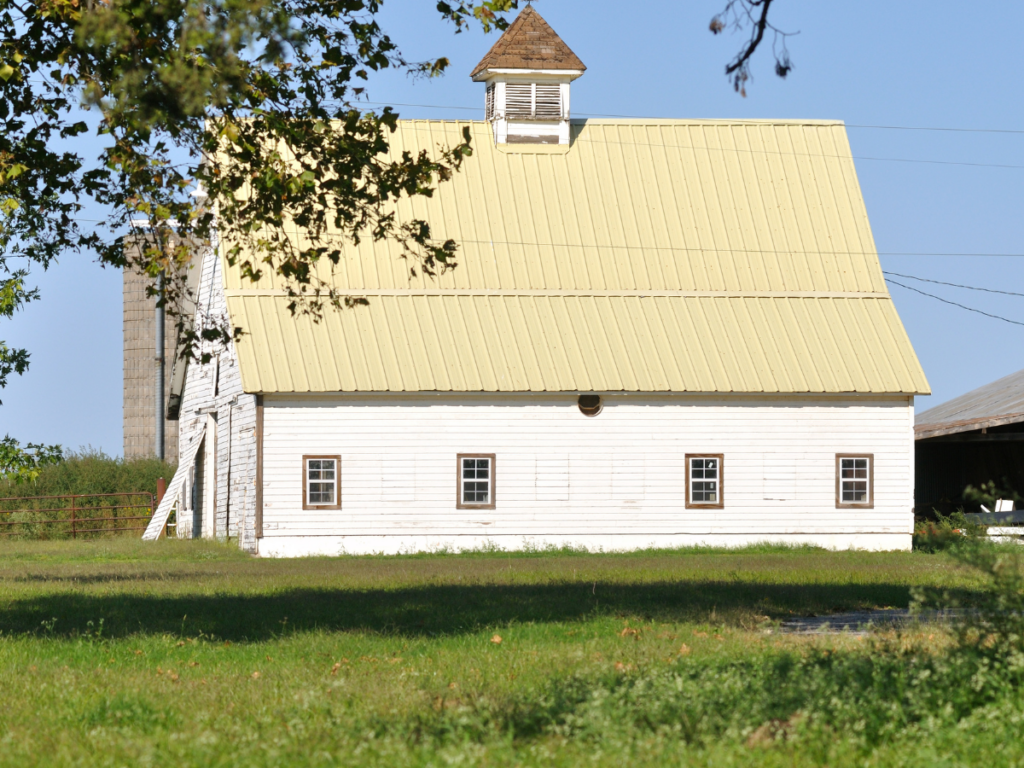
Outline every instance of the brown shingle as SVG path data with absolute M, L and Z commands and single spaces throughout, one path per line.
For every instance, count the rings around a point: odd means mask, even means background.
M 527 5 L 471 73 L 471 78 L 488 69 L 586 70 L 585 65 L 561 39 L 541 16 L 531 5 Z

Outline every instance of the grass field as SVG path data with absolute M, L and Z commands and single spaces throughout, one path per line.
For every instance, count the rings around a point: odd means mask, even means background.
M 0 546 L 0 765 L 664 765 L 1024 765 L 1021 653 L 973 654 L 951 631 L 925 625 L 899 635 L 806 637 L 779 634 L 778 623 L 788 617 L 873 607 L 906 607 L 915 589 L 936 588 L 969 605 L 991 589 L 986 575 L 943 554 L 830 552 L 766 547 L 734 552 L 702 550 L 599 555 L 571 552 L 274 560 L 251 559 L 231 547 L 204 542 L 7 542 Z

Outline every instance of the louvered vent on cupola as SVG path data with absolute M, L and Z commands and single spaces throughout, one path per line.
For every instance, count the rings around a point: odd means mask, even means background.
M 559 84 L 519 83 L 507 83 L 506 88 L 506 116 L 511 119 L 527 119 L 558 120 L 562 118 L 561 88 Z
M 486 101 L 485 110 L 486 120 L 493 120 L 495 111 L 495 93 L 496 87 L 495 83 L 489 83 L 486 89 Z

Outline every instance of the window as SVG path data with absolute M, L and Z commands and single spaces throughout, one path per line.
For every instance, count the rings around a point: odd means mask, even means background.
M 486 87 L 485 104 L 485 119 L 490 120 L 494 119 L 495 84 L 491 83 Z
M 495 454 L 459 454 L 457 458 L 458 468 L 457 508 L 478 508 L 491 509 L 495 508 Z
M 873 455 L 868 454 L 856 455 L 845 455 L 837 454 L 836 459 L 836 508 L 854 507 L 865 508 L 873 508 Z
M 686 507 L 715 508 L 723 508 L 723 454 L 687 454 L 686 459 L 686 480 L 687 490 Z
M 340 509 L 340 456 L 303 456 L 303 509 Z

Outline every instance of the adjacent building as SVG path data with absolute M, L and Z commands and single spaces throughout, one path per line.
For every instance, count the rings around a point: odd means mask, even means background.
M 963 498 L 967 485 L 978 489 L 991 482 L 1010 499 L 1013 493 L 1024 491 L 1024 371 L 1018 371 L 921 413 L 916 418 L 916 511 L 925 515 L 935 509 L 946 514 L 962 506 L 971 512 L 977 511 L 978 502 Z
M 157 391 L 156 383 L 159 367 L 156 346 L 156 297 L 147 292 L 153 280 L 131 269 L 124 269 L 123 274 L 123 456 L 128 459 L 156 457 Z M 164 327 L 164 392 L 170 392 L 176 339 L 175 324 L 177 319 L 165 312 Z M 165 396 L 164 441 L 164 459 L 170 463 L 177 462 L 178 422 L 167 417 Z M 134 249 L 138 247 L 137 241 L 129 241 L 125 248 Z

